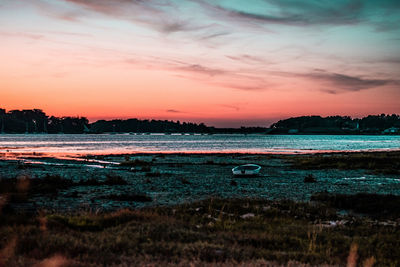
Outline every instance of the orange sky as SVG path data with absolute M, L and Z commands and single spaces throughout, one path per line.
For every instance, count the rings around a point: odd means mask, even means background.
M 112 6 L 108 0 L 94 1 L 44 1 L 5 1 L 0 10 L 1 37 L 2 43 L 0 51 L 0 107 L 7 109 L 41 108 L 49 115 L 64 116 L 85 116 L 92 120 L 103 118 L 148 118 L 203 122 L 210 125 L 235 127 L 243 125 L 265 126 L 281 118 L 305 115 L 344 115 L 359 116 L 382 113 L 400 113 L 399 58 L 399 39 L 393 39 L 394 30 L 378 31 L 373 23 L 330 23 L 319 21 L 309 25 L 291 25 L 265 19 L 242 12 L 225 12 L 223 8 L 241 8 L 236 6 L 214 9 L 212 2 L 189 1 L 187 6 L 179 6 L 178 14 L 172 13 L 178 1 L 167 1 L 168 5 L 161 7 L 151 0 L 145 4 L 121 1 L 119 7 Z M 195 8 L 199 12 L 192 18 L 189 11 Z M 270 12 L 267 5 L 263 12 Z M 161 20 L 153 18 L 157 13 Z M 299 10 L 300 15 L 307 11 Z

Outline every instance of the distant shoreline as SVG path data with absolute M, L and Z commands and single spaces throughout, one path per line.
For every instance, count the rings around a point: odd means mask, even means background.
M 90 133 L 164 133 L 168 134 L 179 133 L 220 134 L 303 134 L 356 135 L 360 134 L 365 135 L 396 134 L 400 134 L 400 115 L 392 114 L 369 115 L 362 118 L 352 118 L 349 116 L 330 116 L 326 117 L 316 116 L 308 116 L 294 117 L 281 120 L 269 126 L 240 127 L 232 128 L 227 127 L 223 128 L 208 126 L 203 123 L 184 122 L 169 120 L 139 119 L 135 118 L 128 119 L 100 120 L 92 123 L 85 117 L 61 117 L 49 116 L 40 109 L 20 110 L 14 110 L 8 111 L 0 108 L 0 133 L 50 133 L 54 134 L 59 133 L 73 134 Z
M 339 135 L 348 136 L 399 136 L 400 132 L 387 134 L 381 133 L 328 133 L 330 132 L 324 133 L 240 133 L 230 132 L 208 133 L 199 133 L 183 132 L 179 133 L 151 132 L 137 132 L 133 133 L 129 132 L 114 132 L 92 133 L 48 133 L 43 132 L 39 133 L 0 133 L 0 136 L 5 135 L 130 135 L 173 135 L 177 136 L 184 135 L 273 135 L 277 135 L 276 136 L 280 135 L 291 136 L 291 135 L 296 136 L 302 136 L 315 135 L 319 136 L 328 135 L 341 136 Z

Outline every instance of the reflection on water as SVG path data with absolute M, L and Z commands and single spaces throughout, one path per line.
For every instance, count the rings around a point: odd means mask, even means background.
M 109 135 L 105 134 L 99 135 L 55 135 L 37 134 L 15 135 L 1 134 L 0 139 L 0 153 L 11 155 L 15 153 L 30 153 L 91 154 L 150 152 L 228 152 L 251 153 L 299 153 L 341 151 L 388 150 L 395 150 L 400 149 L 400 136 L 363 136 L 317 135 L 172 135 L 158 134 L 136 135 L 123 134 Z

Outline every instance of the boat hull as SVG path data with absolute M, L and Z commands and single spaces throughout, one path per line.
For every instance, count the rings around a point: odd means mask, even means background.
M 232 169 L 232 174 L 235 176 L 258 176 L 260 172 L 261 168 L 262 167 L 254 164 L 246 164 L 248 165 L 244 165 L 238 166 Z

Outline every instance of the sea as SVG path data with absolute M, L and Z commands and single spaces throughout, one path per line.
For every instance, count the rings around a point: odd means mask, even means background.
M 80 154 L 113 154 L 136 153 L 172 153 L 176 152 L 189 153 L 260 153 L 283 154 L 358 151 L 381 151 L 400 150 L 400 136 L 392 135 L 271 135 L 251 134 L 247 135 L 241 134 L 215 134 L 211 135 L 201 134 L 100 134 L 96 135 L 74 134 L 0 134 L 0 153 L 4 154 L 11 153 L 50 153 Z

